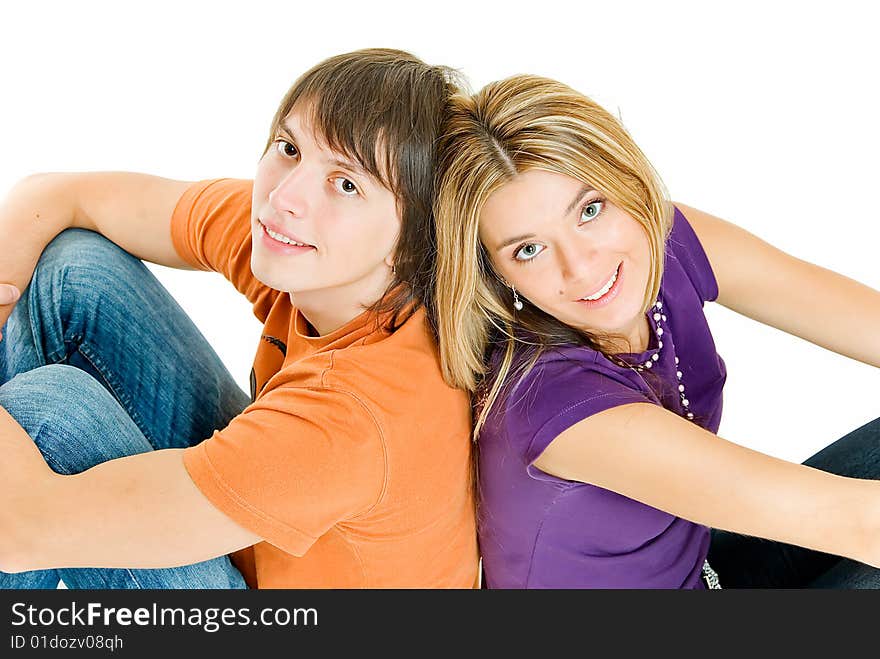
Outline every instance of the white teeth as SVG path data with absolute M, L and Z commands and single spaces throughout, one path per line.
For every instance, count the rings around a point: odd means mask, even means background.
M 603 288 L 598 291 L 593 295 L 588 297 L 582 298 L 584 300 L 597 300 L 603 296 L 611 289 L 615 282 L 617 278 L 618 274 L 618 270 L 615 270 L 615 272 L 610 279 Z
M 286 236 L 278 233 L 263 225 L 264 228 L 267 234 L 277 241 L 287 244 L 291 244 L 297 246 L 310 246 L 303 243 L 298 242 L 294 241 Z

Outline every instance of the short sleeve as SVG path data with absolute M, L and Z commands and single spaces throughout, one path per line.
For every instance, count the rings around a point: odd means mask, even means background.
M 265 394 L 247 408 L 224 429 L 184 452 L 184 464 L 194 483 L 217 508 L 238 523 L 284 551 L 297 556 L 303 556 L 314 542 L 336 524 L 366 512 L 379 501 L 384 485 L 385 466 L 383 444 L 378 427 L 363 404 L 350 393 L 324 388 L 280 387 Z
M 691 225 L 679 208 L 675 207 L 673 229 L 669 238 L 676 256 L 682 263 L 686 273 L 691 280 L 702 301 L 715 301 L 718 296 L 718 285 L 710 263 L 703 247 Z
M 181 258 L 196 268 L 220 273 L 254 305 L 256 315 L 263 321 L 278 292 L 262 283 L 253 275 L 250 264 L 252 247 L 251 230 L 251 205 L 253 181 L 241 179 L 214 179 L 200 181 L 189 187 L 179 199 L 171 218 L 171 235 L 174 246 Z
M 536 365 L 508 396 L 504 417 L 506 433 L 515 443 L 526 464 L 531 465 L 558 435 L 570 427 L 594 414 L 624 404 L 643 402 L 659 404 L 658 399 L 636 374 L 614 367 L 610 362 L 606 362 L 594 352 L 591 359 L 569 359 L 558 357 Z

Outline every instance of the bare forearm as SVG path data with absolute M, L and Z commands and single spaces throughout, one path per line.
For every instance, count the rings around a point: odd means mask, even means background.
M 0 250 L 0 282 L 5 290 L 0 303 L 0 328 L 7 322 L 17 298 L 13 295 L 23 293 L 29 284 L 40 257 L 47 245 L 63 230 L 74 225 L 76 214 L 76 195 L 71 179 L 63 175 L 35 175 L 22 180 L 11 188 L 0 202 L 0 244 L 5 248 Z
M 31 555 L 35 537 L 34 530 L 39 529 L 51 513 L 54 492 L 63 477 L 52 471 L 29 435 L 4 407 L 0 406 L 0 480 L 0 570 L 10 572 L 22 570 L 27 557 Z
M 773 246 L 734 224 L 676 202 L 688 218 L 706 251 L 718 284 L 718 302 L 734 311 L 838 353 L 868 364 L 880 367 L 880 334 L 875 329 L 880 326 L 880 292 L 838 273 L 795 257 Z
M 808 467 L 785 462 L 779 469 L 773 469 L 772 479 L 778 483 L 772 501 L 767 501 L 759 491 L 750 491 L 747 486 L 732 494 L 725 506 L 720 502 L 710 525 L 779 541 L 853 559 L 880 567 L 880 506 L 880 482 L 844 477 Z M 761 474 L 752 474 L 757 480 Z
M 45 247 L 56 235 L 65 229 L 74 226 L 76 214 L 76 201 L 72 181 L 66 174 L 35 174 L 22 180 L 9 190 L 0 209 L 0 228 L 4 242 L 15 246 L 16 250 L 32 252 L 39 256 Z
M 724 439 L 654 404 L 637 403 L 619 406 L 591 416 L 574 425 L 556 437 L 534 463 L 536 467 L 561 478 L 591 483 L 695 523 L 747 535 L 780 541 L 854 559 L 880 567 L 880 481 L 849 478 L 776 458 Z
M 837 353 L 880 368 L 880 332 L 875 331 L 880 325 L 880 292 L 846 276 L 806 261 L 796 260 L 797 265 L 789 270 L 793 279 L 783 287 L 780 282 L 768 293 L 772 295 L 781 290 L 777 304 L 765 305 L 746 311 L 751 317 Z
M 177 202 L 190 183 L 145 174 L 126 172 L 85 172 L 81 173 L 48 173 L 32 175 L 21 181 L 11 190 L 0 217 L 7 235 L 17 240 L 24 240 L 22 247 L 35 250 L 38 256 L 55 235 L 70 227 L 89 229 L 103 235 L 130 253 L 144 260 L 174 268 L 193 269 L 177 255 L 171 236 L 170 226 L 172 214 Z
M 658 498 L 667 499 L 669 508 L 684 517 L 717 528 L 774 540 L 854 559 L 880 567 L 880 482 L 841 476 L 808 466 L 779 459 L 730 442 L 720 437 L 714 437 L 704 451 L 680 456 L 677 463 L 668 467 L 666 480 L 657 480 L 654 485 Z
M 21 520 L 31 538 L 22 542 L 28 549 L 18 557 L 21 570 L 70 567 L 96 567 L 163 568 L 190 564 L 231 552 L 259 541 L 258 537 L 238 526 L 210 504 L 191 481 L 182 464 L 182 449 L 166 449 L 109 461 L 76 475 L 57 477 L 38 497 L 28 521 Z
M 162 550 L 185 536 L 175 522 L 185 523 L 187 520 L 175 520 L 172 510 L 158 510 L 151 502 L 164 500 L 166 494 L 176 500 L 171 490 L 175 484 L 165 483 L 158 492 L 152 489 L 143 474 L 131 469 L 128 478 L 106 478 L 108 469 L 125 470 L 125 464 L 118 461 L 95 466 L 82 474 L 64 477 L 56 487 L 51 507 L 43 511 L 44 518 L 39 528 L 31 528 L 34 540 L 28 568 L 70 567 L 167 567 L 171 565 L 161 560 Z M 194 556 L 179 563 L 194 562 L 211 556 Z M 161 459 L 171 457 L 167 451 L 149 457 Z M 93 488 L 83 487 L 83 481 L 92 481 Z M 155 523 L 161 518 L 162 525 Z

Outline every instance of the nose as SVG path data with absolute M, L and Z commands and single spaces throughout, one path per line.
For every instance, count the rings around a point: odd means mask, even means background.
M 269 202 L 273 209 L 280 214 L 289 213 L 295 216 L 304 217 L 308 210 L 307 191 L 309 184 L 308 169 L 299 164 L 290 169 L 269 193 Z
M 590 264 L 597 262 L 594 247 L 585 245 L 578 241 L 561 241 L 556 250 L 558 265 L 563 280 L 566 284 L 583 283 L 591 281 L 590 270 Z

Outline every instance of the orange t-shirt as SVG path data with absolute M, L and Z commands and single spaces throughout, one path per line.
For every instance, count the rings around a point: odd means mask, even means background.
M 184 464 L 195 484 L 218 509 L 265 540 L 232 556 L 251 588 L 384 588 L 475 587 L 479 575 L 471 476 L 470 406 L 467 394 L 446 385 L 441 376 L 437 352 L 422 308 L 393 332 L 378 328 L 375 316 L 365 312 L 328 336 L 309 336 L 307 322 L 286 293 L 269 288 L 254 277 L 250 269 L 252 180 L 221 179 L 194 183 L 180 198 L 171 220 L 171 237 L 180 256 L 196 268 L 222 273 L 252 304 L 255 316 L 264 324 L 251 375 L 252 403 L 225 428 L 184 452 Z

